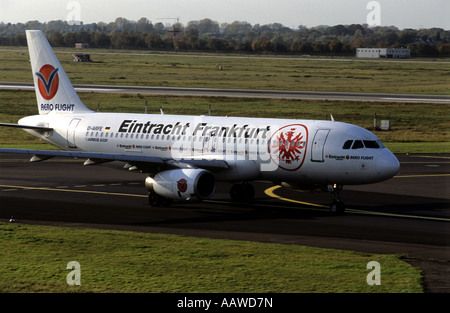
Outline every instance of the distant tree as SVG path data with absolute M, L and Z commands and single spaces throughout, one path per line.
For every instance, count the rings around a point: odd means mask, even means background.
M 19 46 L 25 46 L 27 45 L 26 38 L 25 34 L 17 34 L 14 38 L 12 45 Z
M 430 45 L 425 43 L 419 42 L 418 42 L 409 46 L 411 53 L 412 56 L 420 57 L 431 56 L 437 56 L 439 53 L 437 49 Z
M 314 42 L 313 45 L 313 52 L 317 54 L 320 54 L 329 52 L 327 45 L 324 44 L 320 42 Z
M 159 49 L 163 47 L 163 42 L 160 36 L 154 32 L 150 33 L 148 33 L 144 35 L 144 41 L 147 48 L 154 49 Z
M 210 38 L 207 43 L 205 47 L 209 50 L 216 51 L 225 51 L 230 50 L 230 46 L 227 43 L 227 41 L 219 38 Z
M 412 29 L 405 29 L 398 34 L 398 42 L 400 45 L 404 45 L 415 42 L 416 41 L 418 37 L 417 35 L 417 31 Z
M 218 23 L 208 18 L 202 20 L 200 20 L 198 24 L 198 28 L 199 34 L 200 36 L 206 34 L 218 34 L 219 32 L 219 27 Z
M 62 34 L 58 31 L 55 31 L 50 35 L 48 39 L 49 39 L 50 44 L 55 47 L 60 47 L 64 46 L 64 38 Z
M 317 54 L 342 53 L 349 54 L 354 53 L 356 48 L 367 47 L 410 47 L 413 56 L 448 56 L 448 44 L 450 44 L 450 30 L 445 30 L 441 28 L 416 29 L 405 29 L 401 30 L 392 26 L 386 27 L 382 26 L 370 27 L 366 24 L 337 25 L 331 26 L 321 25 L 309 28 L 301 25 L 295 30 L 278 23 L 262 25 L 258 24 L 253 25 L 244 21 L 237 21 L 221 24 L 208 18 L 188 22 L 186 27 L 180 23 L 173 25 L 179 31 L 175 35 L 162 23 L 153 24 L 145 17 L 140 18 L 137 22 L 120 17 L 108 23 L 102 22 L 78 25 L 70 25 L 65 21 L 59 20 L 42 23 L 38 21 L 31 21 L 13 24 L 0 22 L 0 45 L 26 45 L 25 29 L 42 29 L 52 45 L 73 47 L 76 42 L 89 42 L 92 47 L 167 49 L 192 50 L 231 51 L 250 51 L 269 53 L 281 53 L 285 52 L 307 54 L 313 53 Z
M 152 24 L 147 18 L 143 17 L 141 18 L 140 18 L 136 24 L 136 31 L 142 33 L 152 32 L 153 30 L 153 26 Z
M 352 32 L 343 25 L 335 25 L 337 26 L 329 27 L 325 30 L 325 34 L 331 35 L 338 36 L 346 35 L 351 33 Z
M 111 45 L 111 41 L 110 36 L 101 32 L 96 32 L 91 36 L 91 40 L 90 44 L 94 47 L 99 47 L 103 48 L 110 47 Z
M 69 33 L 65 33 L 63 37 L 64 45 L 64 46 L 69 47 L 74 47 L 76 42 L 78 42 L 77 38 L 77 34 L 74 32 L 67 32 Z
M 164 24 L 160 22 L 156 23 L 153 27 L 153 30 L 156 34 L 161 36 L 166 34 L 166 30 Z
M 329 51 L 334 54 L 338 54 L 342 52 L 343 44 L 340 40 L 333 40 L 329 43 L 328 48 L 329 46 Z
M 390 47 L 394 45 L 398 42 L 399 38 L 396 31 L 392 29 L 388 28 L 386 29 L 380 29 L 377 34 L 376 38 L 377 42 L 377 47 Z
M 439 55 L 444 56 L 450 56 L 450 43 L 445 43 L 447 44 L 439 44 L 437 49 L 439 54 Z

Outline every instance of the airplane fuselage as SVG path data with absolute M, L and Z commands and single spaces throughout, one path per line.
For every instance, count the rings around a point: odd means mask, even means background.
M 398 162 L 389 150 L 384 147 L 374 134 L 357 126 L 340 122 L 307 120 L 198 116 L 109 113 L 90 113 L 86 114 L 54 114 L 30 116 L 19 121 L 20 124 L 45 126 L 55 129 L 51 132 L 25 131 L 65 150 L 150 156 L 162 158 L 224 160 L 230 165 L 229 169 L 215 173 L 216 179 L 228 181 L 249 181 L 257 179 L 298 184 L 362 184 L 378 182 L 388 178 L 398 171 Z

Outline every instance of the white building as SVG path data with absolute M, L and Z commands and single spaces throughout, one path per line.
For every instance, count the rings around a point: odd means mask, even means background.
M 356 57 L 363 58 L 410 58 L 410 49 L 406 48 L 357 48 L 356 53 Z

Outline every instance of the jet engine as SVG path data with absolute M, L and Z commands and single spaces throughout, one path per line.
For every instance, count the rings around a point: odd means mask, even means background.
M 162 202 L 158 198 L 173 200 L 187 200 L 194 199 L 203 200 L 211 198 L 215 191 L 216 185 L 214 175 L 209 171 L 202 169 L 175 169 L 161 172 L 153 177 L 148 177 L 145 181 L 145 186 L 150 193 L 149 198 L 150 203 Z

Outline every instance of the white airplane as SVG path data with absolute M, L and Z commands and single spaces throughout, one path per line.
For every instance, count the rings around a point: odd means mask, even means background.
M 304 189 L 324 187 L 334 195 L 330 210 L 335 213 L 342 213 L 345 208 L 339 197 L 343 185 L 369 184 L 386 180 L 394 176 L 399 170 L 399 161 L 380 141 L 374 134 L 358 126 L 334 121 L 200 116 L 183 116 L 155 114 L 99 113 L 89 109 L 82 103 L 42 31 L 31 30 L 26 33 L 37 100 L 39 115 L 24 117 L 16 124 L 0 124 L 2 126 L 21 128 L 32 135 L 65 151 L 12 149 L 0 149 L 0 153 L 16 153 L 32 155 L 31 161 L 42 161 L 52 157 L 74 157 L 86 159 L 85 166 L 108 162 L 125 164 L 125 168 L 148 173 L 145 185 L 149 192 L 149 202 L 153 205 L 160 205 L 173 200 L 208 199 L 214 196 L 217 181 L 233 182 L 230 193 L 232 200 L 249 201 L 254 197 L 254 189 L 249 181 L 262 180 L 291 187 Z

